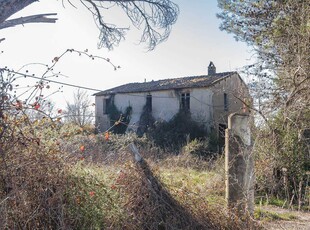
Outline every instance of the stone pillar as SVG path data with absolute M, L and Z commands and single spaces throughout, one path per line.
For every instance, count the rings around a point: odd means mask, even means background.
M 239 114 L 235 113 L 228 116 L 228 127 L 225 131 L 225 171 L 226 175 L 225 179 L 226 185 L 226 199 L 229 209 L 235 209 L 240 215 L 248 213 L 253 215 L 254 211 L 254 160 L 252 154 L 252 148 L 250 126 L 250 117 L 245 114 Z

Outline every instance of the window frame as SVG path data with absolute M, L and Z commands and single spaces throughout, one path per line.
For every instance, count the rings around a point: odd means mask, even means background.
M 181 93 L 181 100 L 180 107 L 182 110 L 189 111 L 190 109 L 190 93 L 188 92 L 183 92 L 185 93 Z

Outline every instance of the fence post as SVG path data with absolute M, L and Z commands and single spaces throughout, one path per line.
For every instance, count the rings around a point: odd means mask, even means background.
M 228 208 L 236 210 L 240 215 L 248 213 L 253 216 L 254 210 L 254 160 L 252 154 L 252 148 L 250 126 L 250 115 L 234 113 L 228 116 L 228 127 L 225 131 L 225 167 L 226 199 Z

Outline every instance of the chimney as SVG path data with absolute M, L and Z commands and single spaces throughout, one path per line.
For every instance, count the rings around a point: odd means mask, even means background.
M 216 68 L 212 61 L 210 61 L 210 63 L 208 67 L 208 75 L 211 75 L 216 74 Z

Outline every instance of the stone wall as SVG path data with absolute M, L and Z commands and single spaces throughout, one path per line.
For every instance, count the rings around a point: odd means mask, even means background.
M 212 86 L 211 89 L 214 93 L 212 101 L 214 107 L 213 118 L 216 127 L 218 127 L 218 124 L 228 124 L 228 115 L 232 113 L 238 112 L 242 112 L 243 107 L 243 103 L 238 98 L 242 99 L 246 98 L 250 99 L 250 95 L 247 87 L 237 74 L 232 75 L 232 76 L 220 81 Z M 227 96 L 228 109 L 225 112 L 224 99 L 224 92 Z

